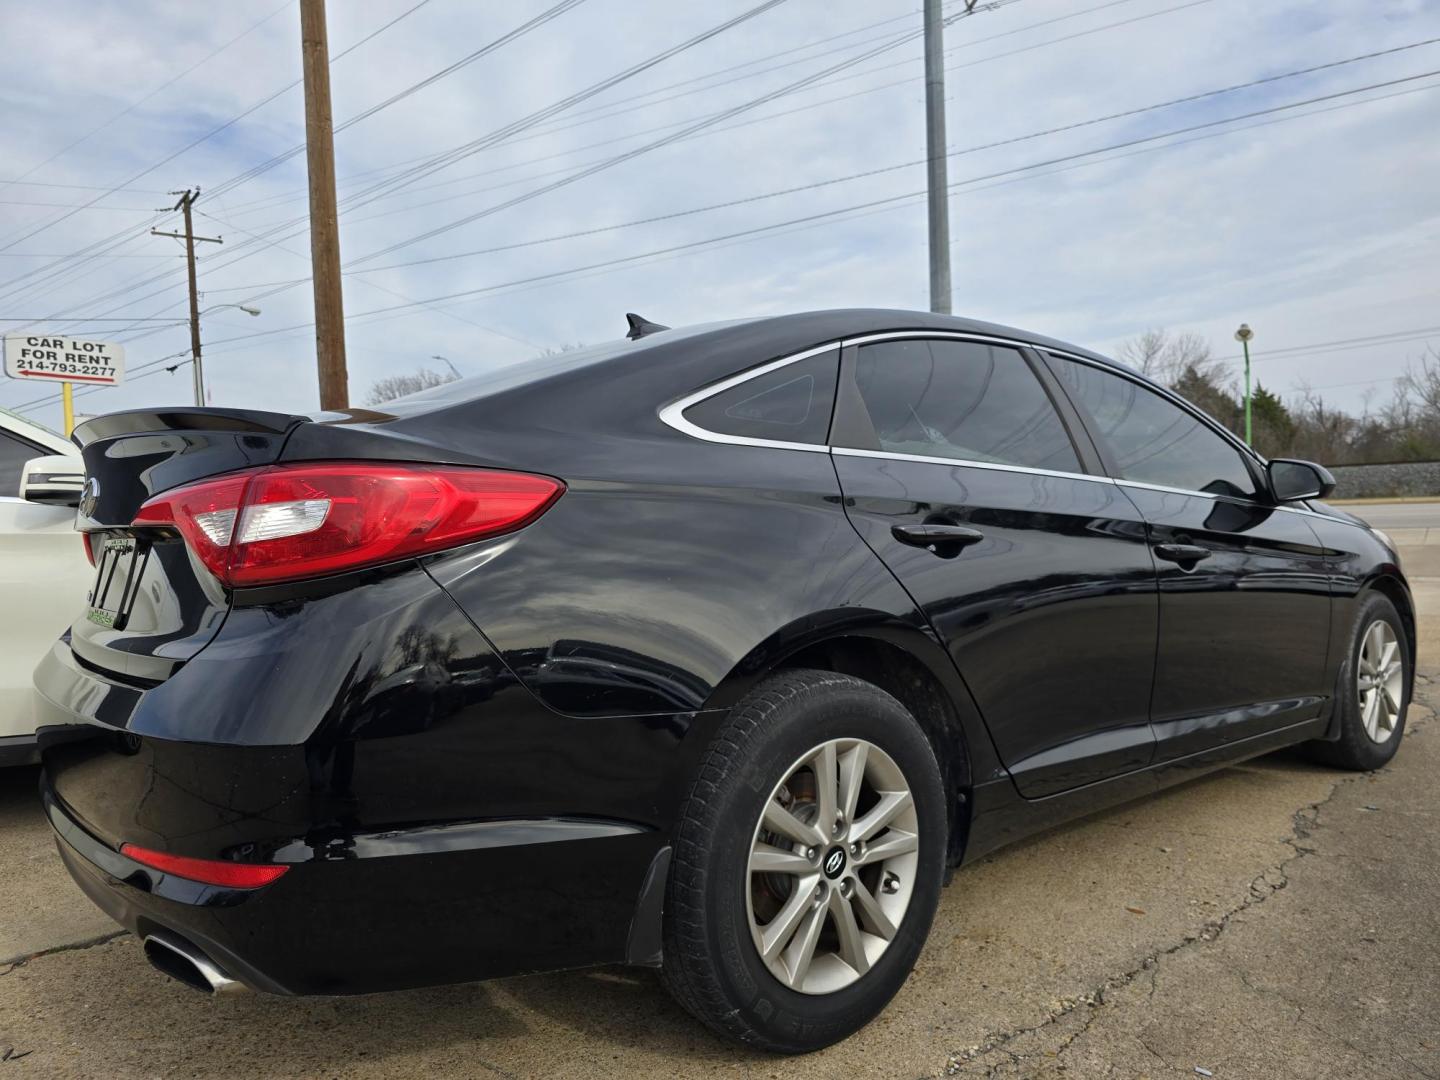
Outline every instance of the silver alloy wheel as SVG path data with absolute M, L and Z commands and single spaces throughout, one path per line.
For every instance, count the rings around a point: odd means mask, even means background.
M 912 896 L 919 857 L 918 815 L 908 783 L 893 759 L 876 745 L 859 739 L 839 739 L 818 745 L 792 764 L 770 794 L 754 831 L 748 865 L 746 899 L 752 940 L 764 964 L 786 987 L 807 994 L 826 994 L 846 987 L 869 971 L 894 939 Z
M 1363 726 L 1368 737 L 1376 743 L 1384 743 L 1393 735 L 1399 720 L 1404 686 L 1404 667 L 1396 633 L 1387 621 L 1377 619 L 1365 630 L 1357 666 L 1357 692 Z

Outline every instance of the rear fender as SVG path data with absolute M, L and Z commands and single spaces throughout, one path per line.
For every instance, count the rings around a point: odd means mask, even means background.
M 697 773 L 701 756 L 731 708 L 767 677 L 787 668 L 810 667 L 841 672 L 876 683 L 898 698 L 911 711 L 933 742 L 950 795 L 950 862 L 958 863 L 968 835 L 968 794 L 975 784 L 1008 778 L 972 698 L 949 657 L 926 626 L 907 621 L 887 612 L 845 607 L 789 623 L 752 650 L 714 690 L 703 713 L 698 714 L 684 743 L 681 775 L 687 779 Z

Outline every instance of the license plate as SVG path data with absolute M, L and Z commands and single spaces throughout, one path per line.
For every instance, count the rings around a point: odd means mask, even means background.
M 130 537 L 109 538 L 104 542 L 97 564 L 97 573 L 87 616 L 89 621 L 110 629 L 123 630 L 127 620 L 143 575 L 144 564 L 148 556 L 148 547 Z

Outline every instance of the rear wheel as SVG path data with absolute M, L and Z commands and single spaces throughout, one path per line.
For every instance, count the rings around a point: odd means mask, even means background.
M 798 670 L 768 681 L 739 703 L 717 733 L 682 811 L 665 910 L 664 978 L 679 1001 L 701 1021 L 721 1033 L 772 1051 L 801 1052 L 831 1044 L 863 1026 L 883 1008 L 907 978 L 925 938 L 937 902 L 943 870 L 947 822 L 940 774 L 931 746 L 916 722 L 896 700 L 867 682 L 827 672 Z
M 1411 686 L 1410 657 L 1404 626 L 1392 603 L 1384 595 L 1369 594 L 1361 603 L 1353 627 L 1346 661 L 1340 673 L 1335 707 L 1339 714 L 1340 737 L 1338 741 L 1312 743 L 1313 756 L 1324 763 L 1355 770 L 1371 770 L 1383 766 L 1396 754 L 1404 730 Z

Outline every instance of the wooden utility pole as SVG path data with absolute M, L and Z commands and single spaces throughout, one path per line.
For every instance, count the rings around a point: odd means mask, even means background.
M 348 408 L 348 381 L 345 350 L 341 270 L 340 263 L 326 17 L 324 0 L 300 0 L 313 285 L 320 406 L 326 410 Z
M 195 242 L 222 243 L 222 238 L 196 237 L 193 232 L 192 208 L 200 193 L 199 187 L 181 192 L 170 192 L 181 197 L 172 209 L 183 211 L 184 234 L 151 229 L 152 234 L 184 240 L 186 244 L 193 379 L 195 403 L 197 407 L 205 407 L 205 400 L 195 252 Z

